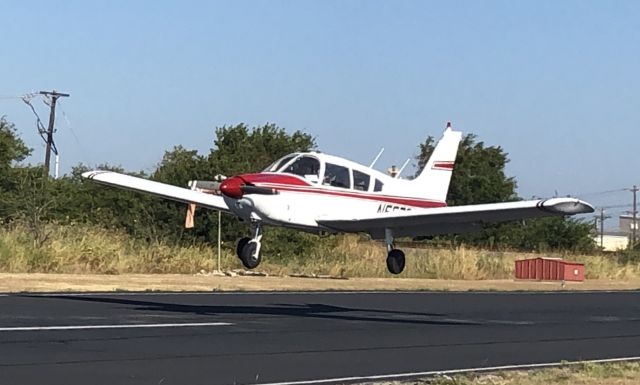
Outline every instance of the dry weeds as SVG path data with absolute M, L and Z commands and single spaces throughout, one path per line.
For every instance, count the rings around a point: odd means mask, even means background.
M 208 245 L 174 246 L 163 244 L 150 245 L 133 239 L 122 233 L 88 226 L 58 226 L 50 225 L 51 240 L 41 247 L 35 246 L 24 228 L 0 229 L 0 271 L 10 273 L 101 274 L 192 274 L 202 271 L 211 272 L 217 265 L 216 248 Z M 406 269 L 400 277 L 451 280 L 505 280 L 513 277 L 515 260 L 540 256 L 549 257 L 563 257 L 586 264 L 586 276 L 588 280 L 629 280 L 640 279 L 640 263 L 622 263 L 614 257 L 598 255 L 529 254 L 525 253 L 478 250 L 461 247 L 457 248 L 404 248 L 407 259 Z M 389 277 L 385 263 L 386 251 L 382 243 L 365 240 L 360 237 L 347 235 L 339 238 L 336 246 L 329 248 L 326 241 L 313 253 L 305 258 L 275 258 L 265 254 L 260 269 L 271 275 L 318 274 L 355 278 L 362 277 Z M 223 269 L 238 269 L 242 266 L 232 250 L 223 249 L 222 264 Z

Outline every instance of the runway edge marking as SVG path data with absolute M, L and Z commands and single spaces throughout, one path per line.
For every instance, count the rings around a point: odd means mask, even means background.
M 73 325 L 51 326 L 35 326 L 13 327 L 0 327 L 0 332 L 23 331 L 44 331 L 67 330 L 82 330 L 105 329 L 145 328 L 166 328 L 189 327 L 220 326 L 228 326 L 233 325 L 232 323 L 222 322 L 211 322 L 207 323 L 175 323 L 153 324 L 128 324 L 94 325 Z
M 298 385 L 345 382 L 360 381 L 383 380 L 422 377 L 426 377 L 438 375 L 459 374 L 473 372 L 487 372 L 503 370 L 529 369 L 544 368 L 572 365 L 578 365 L 588 363 L 608 363 L 628 361 L 640 361 L 640 356 L 635 356 L 631 357 L 623 357 L 619 358 L 573 361 L 531 364 L 510 365 L 461 369 L 440 370 L 432 371 L 402 373 L 382 375 L 359 376 L 343 377 L 324 379 L 309 380 L 282 382 L 264 383 L 259 385 Z

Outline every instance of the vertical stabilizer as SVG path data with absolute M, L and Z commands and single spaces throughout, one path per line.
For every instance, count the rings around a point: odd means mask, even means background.
M 451 123 L 448 123 L 442 137 L 435 147 L 433 152 L 421 173 L 412 182 L 415 186 L 413 192 L 422 197 L 445 202 L 446 199 L 459 145 L 462 138 L 462 133 L 451 128 Z

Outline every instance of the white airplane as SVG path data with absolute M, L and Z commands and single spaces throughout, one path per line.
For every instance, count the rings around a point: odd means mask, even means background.
M 264 225 L 281 226 L 315 232 L 328 232 L 367 233 L 374 239 L 384 239 L 388 250 L 387 267 L 392 274 L 400 274 L 405 267 L 405 254 L 394 246 L 394 238 L 469 232 L 487 223 L 550 216 L 563 216 L 594 212 L 593 206 L 576 198 L 558 198 L 447 207 L 446 197 L 462 133 L 452 129 L 449 123 L 422 172 L 413 180 L 400 179 L 349 160 L 315 151 L 286 155 L 260 172 L 243 174 L 226 178 L 219 183 L 191 181 L 189 189 L 108 171 L 97 170 L 83 173 L 83 177 L 99 183 L 147 193 L 188 204 L 192 222 L 195 206 L 230 213 L 251 225 L 253 236 L 240 239 L 237 245 L 237 254 L 246 268 L 253 269 L 261 262 L 261 241 Z

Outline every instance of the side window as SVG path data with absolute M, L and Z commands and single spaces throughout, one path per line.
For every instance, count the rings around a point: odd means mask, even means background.
M 315 179 L 316 182 L 319 177 L 320 164 L 319 160 L 313 157 L 307 156 L 302 156 L 296 160 L 290 165 L 283 170 L 284 173 L 288 173 L 297 175 L 311 179 Z
M 383 185 L 383 183 L 377 179 L 375 181 L 374 190 L 375 192 L 379 192 L 382 191 Z
M 323 185 L 329 185 L 337 187 L 346 188 L 350 188 L 350 172 L 348 168 L 342 166 L 326 163 L 325 168 L 325 174 L 323 180 Z
M 358 170 L 353 170 L 353 174 L 354 188 L 356 190 L 364 191 L 368 191 L 369 190 L 370 180 L 371 179 L 370 175 L 357 171 Z

